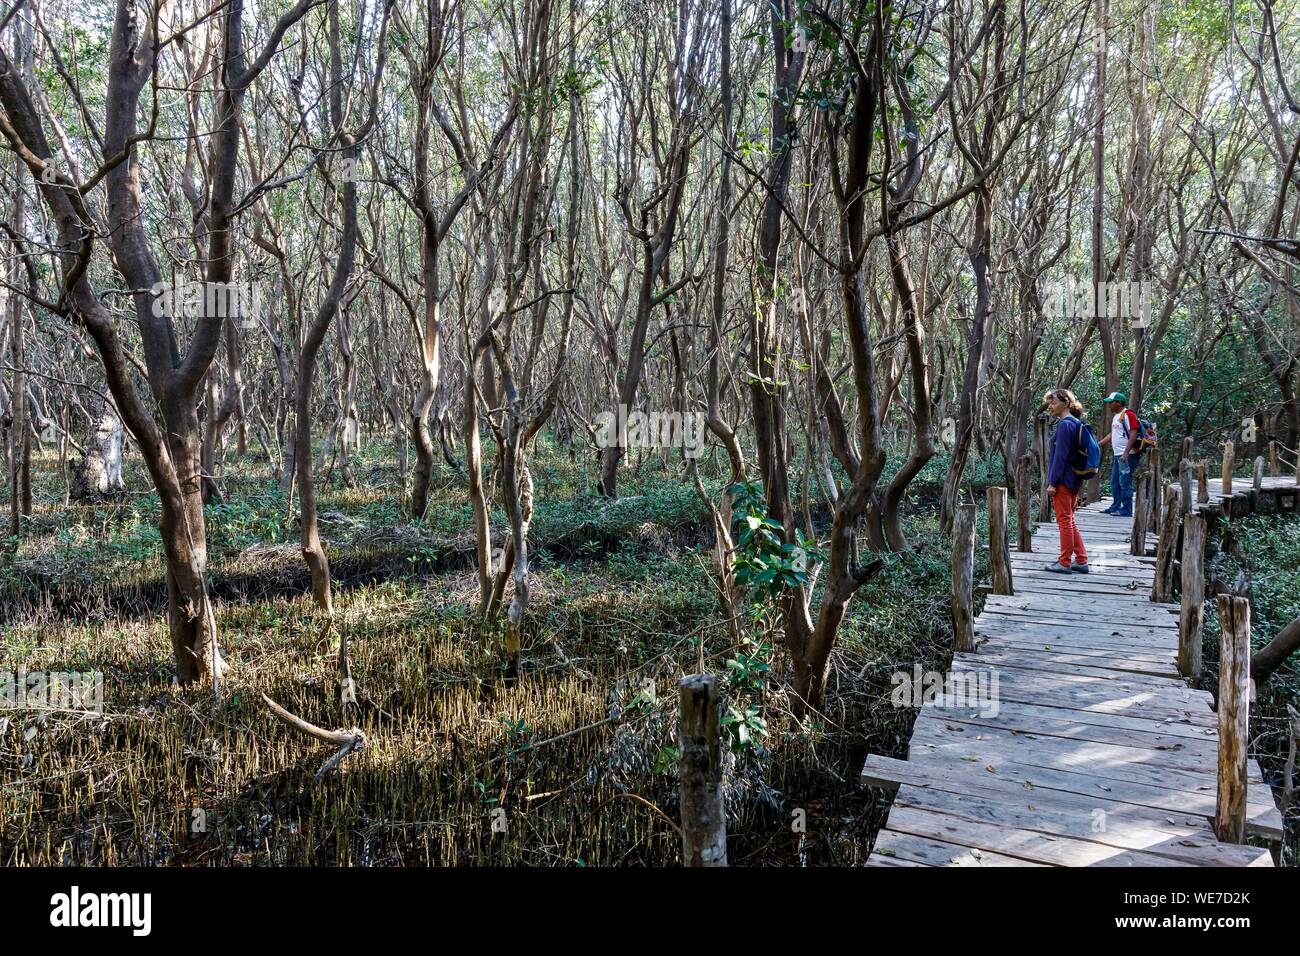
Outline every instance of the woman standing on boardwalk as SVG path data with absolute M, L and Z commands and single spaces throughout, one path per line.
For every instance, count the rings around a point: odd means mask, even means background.
M 1060 536 L 1060 556 L 1058 561 L 1047 564 L 1046 570 L 1058 573 L 1089 573 L 1087 552 L 1074 518 L 1082 479 L 1072 466 L 1075 449 L 1079 447 L 1083 407 L 1070 389 L 1055 389 L 1044 394 L 1048 410 L 1058 421 L 1049 446 L 1048 493 L 1053 498 L 1053 505 Z

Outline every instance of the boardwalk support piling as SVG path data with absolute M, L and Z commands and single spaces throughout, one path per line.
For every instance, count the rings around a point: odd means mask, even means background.
M 1196 464 L 1197 490 L 1197 504 L 1207 504 L 1209 500 L 1208 473 L 1208 462 L 1202 460 Z
M 1014 594 L 1008 539 L 1008 493 L 1006 487 L 990 487 L 986 493 L 988 513 L 989 537 L 989 559 L 992 582 L 993 594 L 1008 595 Z
M 975 541 L 976 506 L 972 503 L 960 505 L 956 514 L 953 531 L 951 609 L 956 651 L 961 652 L 972 652 L 976 650 L 974 639 L 973 612 L 974 547 Z
M 1139 556 L 1146 555 L 1146 537 L 1149 524 L 1150 496 L 1150 474 L 1140 476 L 1134 487 L 1133 521 L 1130 539 L 1130 553 Z
M 1016 481 L 1017 527 L 1018 538 L 1017 550 L 1021 552 L 1032 552 L 1032 518 L 1030 496 L 1030 472 L 1033 458 L 1029 455 L 1024 455 L 1020 458 Z
M 1181 600 L 1178 661 L 1179 671 L 1186 679 L 1197 680 L 1202 675 L 1202 641 L 1204 610 L 1204 570 L 1203 565 L 1206 534 L 1206 520 L 1194 511 L 1184 519 L 1181 576 Z
M 1247 796 L 1247 744 L 1249 708 L 1250 608 L 1248 598 L 1225 594 L 1217 597 L 1221 627 L 1221 663 L 1218 703 L 1219 744 L 1217 801 L 1214 827 L 1217 837 L 1224 842 L 1245 843 Z
M 692 867 L 727 867 L 726 829 L 722 789 L 722 768 L 716 679 L 711 675 L 692 675 L 681 679 L 679 686 L 680 717 L 679 728 L 680 759 L 679 780 L 684 865 Z
M 1232 441 L 1225 442 L 1223 454 L 1222 473 L 1222 491 L 1223 495 L 1227 496 L 1232 494 L 1232 474 L 1234 463 L 1234 445 Z
M 1035 420 L 1034 445 L 1038 466 L 1040 483 L 1039 504 L 1039 521 L 1050 522 L 1054 520 L 1054 514 L 1050 498 L 1047 491 L 1048 459 L 1048 442 L 1047 413 L 1039 413 Z M 1296 481 L 1300 482 L 1300 473 Z
M 1178 528 L 1179 492 L 1178 486 L 1172 483 L 1165 486 L 1163 516 L 1157 548 L 1156 572 L 1151 595 L 1151 601 L 1159 603 L 1169 602 L 1173 587 L 1173 570 Z

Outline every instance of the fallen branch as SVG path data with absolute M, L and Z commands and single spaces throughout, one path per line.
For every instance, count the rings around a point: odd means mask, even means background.
M 315 776 L 317 781 L 334 768 L 349 754 L 366 748 L 367 742 L 364 732 L 358 728 L 330 731 L 316 726 L 290 713 L 266 695 L 262 694 L 263 700 L 274 715 L 290 727 L 305 735 L 339 748 L 337 752 L 322 766 Z

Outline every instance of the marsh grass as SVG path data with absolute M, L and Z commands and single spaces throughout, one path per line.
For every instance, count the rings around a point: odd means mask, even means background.
M 0 557 L 0 667 L 105 672 L 104 716 L 0 712 L 0 863 L 12 865 L 670 865 L 678 862 L 675 748 L 676 681 L 700 665 L 722 674 L 731 651 L 705 571 L 709 541 L 692 491 L 670 473 L 643 468 L 616 506 L 596 499 L 578 466 L 558 454 L 540 457 L 534 594 L 520 679 L 503 681 L 496 633 L 484 630 L 471 612 L 474 590 L 468 512 L 455 477 L 445 475 L 422 522 L 402 519 L 395 479 L 379 448 L 357 464 L 358 487 L 326 482 L 320 510 L 338 585 L 336 627 L 347 631 L 360 697 L 355 714 L 341 714 L 334 685 L 336 640 L 322 641 L 322 622 L 310 604 L 288 503 L 251 459 L 226 468 L 225 503 L 209 506 L 210 573 L 224 652 L 233 668 L 219 696 L 173 687 L 154 499 L 136 473 L 125 497 L 98 505 L 62 507 L 52 462 L 39 460 L 38 507 L 14 553 Z M 761 704 L 770 730 L 760 746 L 727 759 L 730 856 L 736 864 L 853 863 L 864 860 L 887 804 L 856 782 L 866 752 L 903 755 L 915 712 L 890 705 L 891 675 L 898 670 L 947 668 L 946 548 L 929 516 L 917 516 L 908 527 L 919 547 L 870 583 L 855 601 L 837 651 L 826 711 L 800 724 L 790 715 L 781 654 Z M 329 748 L 292 735 L 262 706 L 262 692 L 318 726 L 364 728 L 371 745 L 316 783 Z M 634 693 L 644 677 L 656 682 L 653 702 Z M 806 833 L 791 828 L 796 809 L 805 811 Z

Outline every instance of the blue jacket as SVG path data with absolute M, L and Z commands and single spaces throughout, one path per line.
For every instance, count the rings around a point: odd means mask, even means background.
M 1082 480 L 1073 470 L 1070 464 L 1071 454 L 1077 446 L 1082 422 L 1073 415 L 1067 415 L 1057 424 L 1049 443 L 1048 485 L 1066 487 L 1073 492 L 1077 492 L 1082 484 Z

